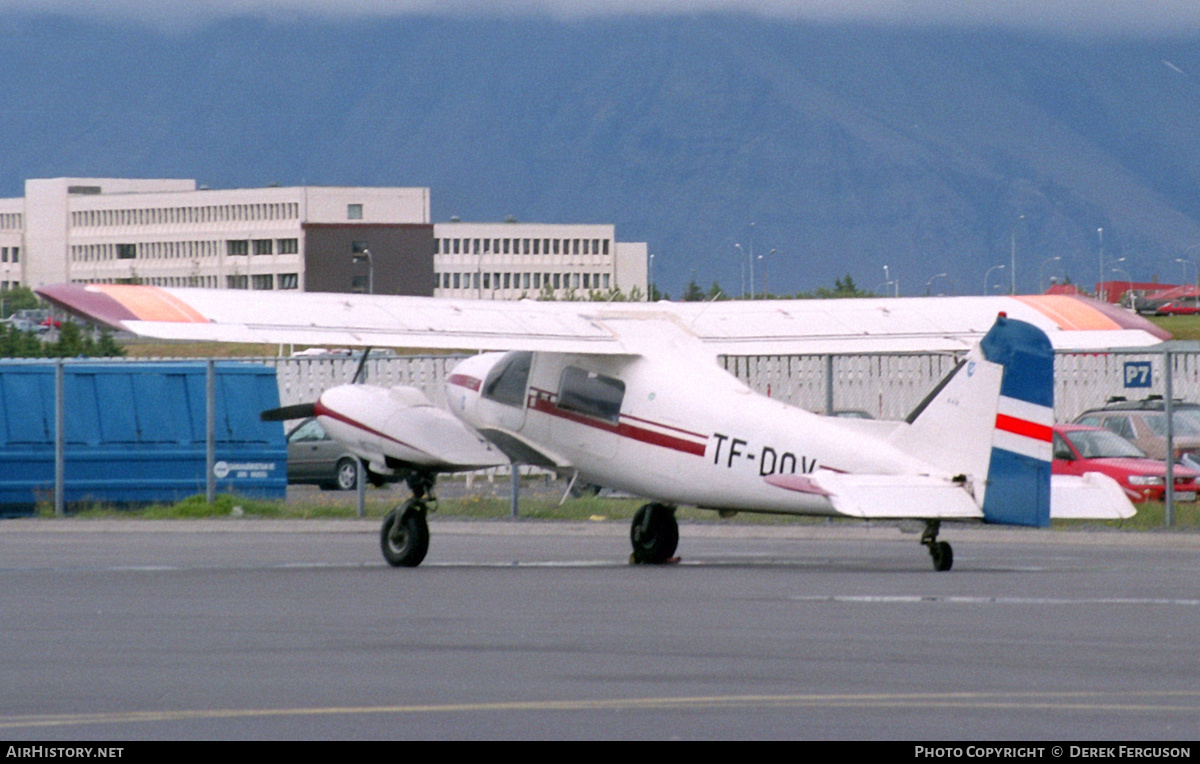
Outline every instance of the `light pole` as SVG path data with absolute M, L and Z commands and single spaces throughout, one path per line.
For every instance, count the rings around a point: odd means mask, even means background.
M 767 280 L 767 272 L 765 267 L 767 262 L 766 258 L 774 255 L 777 250 L 773 248 L 766 256 L 760 254 L 757 259 L 764 260 L 763 269 L 763 276 L 762 280 L 763 286 L 763 296 L 767 294 L 766 290 Z
M 983 294 L 986 296 L 988 292 L 988 282 L 990 278 L 990 274 L 995 270 L 1000 269 L 1004 269 L 1006 266 L 1002 264 L 993 266 L 986 271 L 985 276 L 983 287 Z
M 1016 295 L 1016 285 L 1015 248 L 1015 230 L 1016 226 L 1021 220 L 1025 219 L 1025 215 L 1022 214 L 1015 219 L 1010 229 L 1010 263 L 1011 287 L 1010 294 Z
M 1050 258 L 1043 262 L 1041 268 L 1039 269 L 1038 288 L 1041 288 L 1042 280 L 1043 273 L 1046 265 L 1050 263 L 1050 262 L 1061 261 L 1062 256 L 1057 256 Z
M 931 285 L 933 280 L 940 277 L 945 277 L 949 274 L 945 273 L 936 274 L 929 279 L 925 287 L 925 295 L 928 296 L 930 295 L 930 291 Z
M 1193 291 L 1193 295 L 1197 302 L 1197 305 L 1200 305 L 1200 292 L 1196 291 L 1196 282 L 1188 283 L 1186 275 L 1186 265 L 1190 264 L 1197 269 L 1197 281 L 1200 281 L 1200 267 L 1195 262 L 1179 258 L 1176 258 L 1175 261 L 1181 264 L 1183 271 L 1183 282 Z
M 373 295 L 373 264 L 372 255 L 369 248 L 364 248 L 359 252 L 352 253 L 352 262 L 356 263 L 360 263 L 365 261 L 368 265 L 368 293 Z
M 755 299 L 754 257 L 754 230 L 755 222 L 750 222 L 750 243 L 749 260 L 750 282 L 750 296 L 752 300 Z
M 654 301 L 654 260 L 655 256 L 652 252 L 649 256 L 649 288 L 647 297 L 647 301 Z
M 1099 240 L 1099 280 L 1096 293 L 1099 300 L 1105 300 L 1105 294 L 1102 290 L 1101 286 L 1104 279 L 1104 255 L 1103 232 L 1103 227 L 1097 228 Z
M 1125 274 L 1128 287 L 1126 294 L 1130 301 L 1130 307 L 1133 308 L 1132 281 L 1129 272 L 1120 268 L 1114 267 L 1109 270 L 1114 273 Z M 1116 260 L 1115 262 L 1119 263 L 1125 261 L 1126 258 L 1123 257 Z M 1118 304 L 1120 304 L 1120 296 L 1118 299 Z
M 742 299 L 744 299 L 746 294 L 746 269 L 745 252 L 739 243 L 735 243 L 734 246 L 739 252 L 739 260 L 741 268 L 741 287 L 740 294 Z

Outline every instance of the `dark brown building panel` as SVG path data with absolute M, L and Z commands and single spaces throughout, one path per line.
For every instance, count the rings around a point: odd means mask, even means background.
M 305 292 L 368 292 L 371 272 L 361 250 L 369 250 L 373 271 L 373 293 L 378 294 L 432 296 L 434 287 L 433 256 L 433 226 L 429 224 L 305 224 Z

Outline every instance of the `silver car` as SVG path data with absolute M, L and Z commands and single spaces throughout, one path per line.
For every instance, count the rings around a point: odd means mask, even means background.
M 329 437 L 317 419 L 308 418 L 292 429 L 287 436 L 287 446 L 288 454 L 287 473 L 289 483 L 317 484 L 324 489 L 354 490 L 357 486 L 357 462 L 354 454 L 350 452 L 341 444 Z

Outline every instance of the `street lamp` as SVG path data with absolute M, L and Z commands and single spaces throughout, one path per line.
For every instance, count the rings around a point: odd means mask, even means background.
M 885 280 L 884 285 L 892 287 L 895 298 L 898 297 L 898 280 L 893 280 L 890 276 L 890 270 L 888 265 L 884 265 L 883 268 L 885 272 Z
M 1016 295 L 1016 285 L 1015 276 L 1016 272 L 1015 261 L 1015 230 L 1016 226 L 1021 220 L 1025 219 L 1025 215 L 1022 214 L 1015 219 L 1010 229 L 1010 260 L 1011 266 L 1010 270 L 1011 280 L 1011 289 L 1010 294 Z
M 368 283 L 368 293 L 373 295 L 373 264 L 372 255 L 369 248 L 362 248 L 361 250 L 352 252 L 352 262 L 356 263 L 361 263 L 365 261 L 368 265 L 369 278 Z
M 1005 265 L 1002 264 L 993 266 L 986 271 L 985 276 L 983 287 L 983 294 L 987 296 L 988 288 L 988 282 L 990 278 L 990 274 L 995 270 L 1000 269 L 1004 269 Z
M 734 246 L 739 252 L 739 260 L 741 268 L 741 288 L 740 295 L 744 300 L 746 293 L 746 267 L 745 252 L 739 243 L 735 243 Z
M 763 286 L 763 295 L 767 295 L 766 288 L 767 281 L 766 262 L 766 257 L 773 256 L 777 250 L 773 248 L 766 256 L 762 255 L 758 255 L 758 260 L 764 260 L 763 269 L 763 276 L 762 280 Z
M 931 277 L 927 282 L 925 288 L 925 295 L 928 296 L 930 295 L 930 291 L 931 285 L 933 280 L 940 277 L 945 277 L 949 274 L 945 273 L 939 273 Z
M 1130 306 L 1132 309 L 1133 305 L 1132 282 L 1129 272 L 1120 268 L 1114 267 L 1109 270 L 1114 273 L 1125 274 L 1128 287 L 1126 294 L 1130 301 Z M 1126 259 L 1123 257 L 1114 262 L 1122 262 Z M 1118 305 L 1120 302 L 1120 298 L 1118 298 Z
M 755 299 L 754 257 L 754 230 L 755 222 L 749 223 L 750 231 L 749 269 L 750 275 L 750 293 L 751 299 Z
M 1104 258 L 1103 227 L 1097 228 L 1099 240 L 1099 281 L 1097 285 L 1097 298 L 1101 300 L 1105 300 L 1105 294 L 1101 288 L 1104 278 Z
M 1200 267 L 1195 262 L 1179 258 L 1174 261 L 1180 263 L 1183 269 L 1183 280 L 1184 284 L 1189 284 L 1186 275 L 1186 265 L 1190 264 L 1197 269 L 1197 281 L 1200 281 Z M 1196 282 L 1191 282 L 1189 286 L 1193 292 L 1193 295 L 1197 302 L 1197 305 L 1200 305 L 1200 292 L 1196 291 Z
M 654 301 L 654 260 L 655 256 L 652 252 L 649 256 L 649 287 L 647 297 L 647 301 Z
M 1038 288 L 1041 288 L 1043 272 L 1044 272 L 1045 266 L 1049 264 L 1050 262 L 1061 261 L 1062 256 L 1057 256 L 1050 258 L 1043 262 L 1041 268 L 1039 269 Z

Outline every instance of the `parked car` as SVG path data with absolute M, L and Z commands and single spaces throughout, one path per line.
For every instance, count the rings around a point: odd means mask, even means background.
M 1148 458 L 1142 450 L 1125 439 L 1105 428 L 1073 424 L 1060 424 L 1053 427 L 1053 451 L 1052 474 L 1080 476 L 1088 472 L 1099 472 L 1116 480 L 1133 502 L 1162 501 L 1165 495 L 1166 462 Z M 1173 470 L 1176 501 L 1192 501 L 1196 499 L 1197 482 L 1200 472 L 1176 465 Z
M 287 436 L 287 449 L 288 453 L 287 472 L 289 484 L 315 484 L 328 489 L 354 490 L 357 486 L 357 462 L 354 454 L 329 436 L 316 418 L 309 418 L 290 430 Z
M 1086 411 L 1075 418 L 1074 423 L 1106 428 L 1136 445 L 1151 458 L 1162 460 L 1166 458 L 1166 418 L 1162 396 L 1149 396 L 1143 400 L 1131 401 L 1118 398 L 1112 399 L 1103 407 Z M 1185 460 L 1200 461 L 1200 405 L 1179 401 L 1173 401 L 1172 426 L 1174 461 Z
M 1193 298 L 1187 298 L 1185 299 L 1173 300 L 1160 305 L 1154 310 L 1155 315 L 1163 316 L 1174 315 L 1195 315 L 1200 314 L 1200 303 Z

